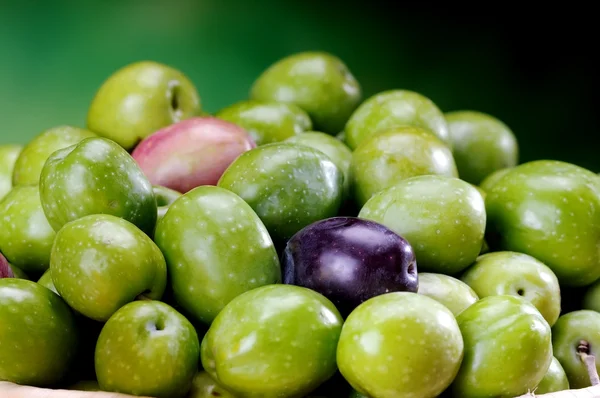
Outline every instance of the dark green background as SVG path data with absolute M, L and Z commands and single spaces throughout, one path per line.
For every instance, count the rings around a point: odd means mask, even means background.
M 336 54 L 346 62 L 362 84 L 366 96 L 391 88 L 407 88 L 426 94 L 445 111 L 468 108 L 490 113 L 504 120 L 514 131 L 520 141 L 522 161 L 543 158 L 562 159 L 600 172 L 596 139 L 600 125 L 595 102 L 596 71 L 592 60 L 595 35 L 585 20 L 586 10 L 572 19 L 563 8 L 546 17 L 536 9 L 528 16 L 521 10 L 494 8 L 490 10 L 442 10 L 431 4 L 393 9 L 384 2 L 199 0 L 195 1 L 67 1 L 9 2 L 0 0 L 0 105 L 2 121 L 0 142 L 25 142 L 44 129 L 60 124 L 83 125 L 90 100 L 102 81 L 117 68 L 134 61 L 149 59 L 167 63 L 184 71 L 196 84 L 208 112 L 246 97 L 251 84 L 261 71 L 277 59 L 294 52 L 306 50 L 325 50 Z

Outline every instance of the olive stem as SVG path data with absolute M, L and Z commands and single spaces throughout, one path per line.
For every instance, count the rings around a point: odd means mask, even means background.
M 579 353 L 580 356 L 585 364 L 588 374 L 590 378 L 591 385 L 594 386 L 600 384 L 600 379 L 596 367 L 595 357 L 593 355 L 589 355 L 584 353 Z
M 541 398 L 596 398 L 600 397 L 600 379 L 597 371 L 595 357 L 594 355 L 590 354 L 590 346 L 588 341 L 581 340 L 577 348 L 577 353 L 585 366 L 590 379 L 591 387 L 575 390 L 567 390 L 544 394 L 536 395 L 533 391 L 516 398 L 536 397 Z
M 600 379 L 596 367 L 595 356 L 590 354 L 590 349 L 588 341 L 581 340 L 577 350 L 578 354 L 585 365 L 587 371 L 590 379 L 591 385 L 594 386 L 600 384 Z

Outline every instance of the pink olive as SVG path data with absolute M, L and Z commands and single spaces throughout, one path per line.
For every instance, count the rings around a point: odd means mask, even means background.
M 168 126 L 157 131 L 142 141 L 131 154 L 152 184 L 166 187 L 184 193 L 203 185 L 216 185 L 219 179 L 227 167 L 241 154 L 257 146 L 250 135 L 242 128 L 235 124 L 213 117 L 193 117 Z
M 8 262 L 2 254 L 1 252 L 0 254 L 0 278 L 10 278 L 14 277 L 14 275 Z

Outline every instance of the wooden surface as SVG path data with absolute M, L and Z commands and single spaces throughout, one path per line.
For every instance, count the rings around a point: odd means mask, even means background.
M 0 382 L 0 398 L 130 398 L 133 396 L 115 393 L 101 392 L 78 391 L 66 390 L 58 390 L 38 388 L 26 386 L 22 386 L 5 382 Z
M 73 391 L 69 390 L 59 390 L 45 389 L 26 386 L 21 386 L 5 382 L 0 382 L 0 397 L 3 398 L 131 398 L 130 395 L 102 392 Z M 559 392 L 539 395 L 531 394 L 524 395 L 516 398 L 529 398 L 533 397 L 544 398 L 600 398 L 600 385 L 589 387 L 584 389 L 563 391 Z

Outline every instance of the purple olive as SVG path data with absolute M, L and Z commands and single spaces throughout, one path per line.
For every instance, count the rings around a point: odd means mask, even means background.
M 308 288 L 321 293 L 333 302 L 343 316 L 347 316 L 358 305 L 372 297 L 390 292 L 400 291 L 417 292 L 418 282 L 416 258 L 412 247 L 407 240 L 379 223 L 355 217 L 332 217 L 311 224 L 299 231 L 288 241 L 282 256 L 283 282 Z

